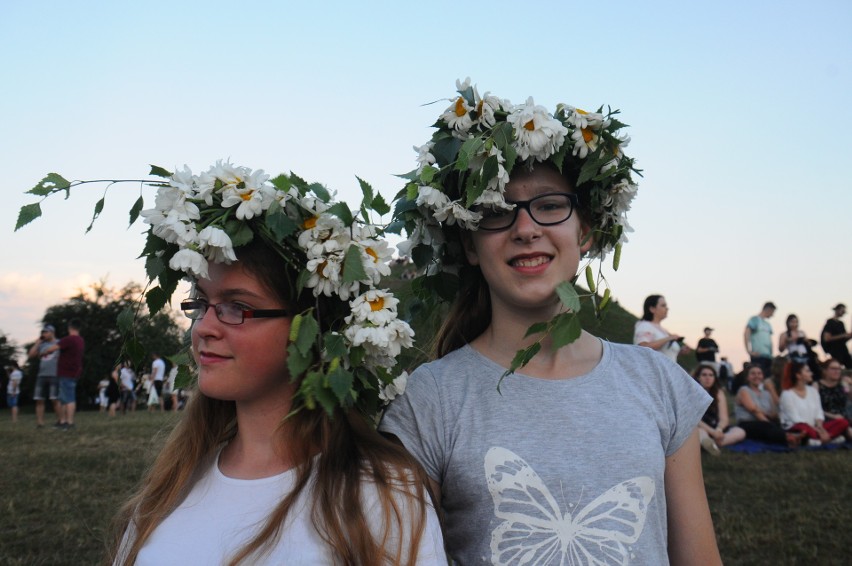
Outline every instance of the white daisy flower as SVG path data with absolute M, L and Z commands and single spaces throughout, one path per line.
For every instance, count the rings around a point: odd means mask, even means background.
M 473 109 L 461 95 L 456 98 L 452 99 L 452 103 L 439 118 L 448 124 L 448 127 L 456 132 L 464 133 L 469 130 L 473 123 L 470 113 Z
M 360 295 L 350 302 L 351 314 L 345 318 L 346 324 L 362 324 L 366 322 L 379 326 L 385 325 L 397 318 L 397 306 L 399 301 L 395 298 L 393 294 L 386 290 L 381 290 L 371 289 Z
M 431 151 L 434 145 L 431 141 L 419 147 L 415 146 L 413 148 L 418 155 L 416 160 L 418 165 L 417 171 L 417 175 L 419 175 L 425 167 L 436 163 L 436 159 Z
M 389 261 L 392 259 L 393 251 L 385 240 L 365 239 L 356 242 L 362 253 L 362 261 L 367 277 L 366 283 L 378 284 L 382 277 L 391 275 Z
M 208 278 L 208 262 L 201 254 L 196 251 L 186 248 L 178 251 L 169 261 L 169 267 L 174 270 L 178 271 L 182 271 L 191 275 L 197 278 Z
M 437 210 L 446 207 L 450 202 L 450 200 L 445 193 L 431 186 L 420 186 L 418 189 L 418 193 L 416 203 L 419 207 L 420 205 L 432 210 Z
M 408 374 L 405 370 L 400 375 L 393 380 L 393 382 L 380 389 L 379 393 L 379 397 L 382 401 L 389 402 L 393 400 L 398 396 L 403 395 L 407 384 Z
M 224 230 L 213 226 L 207 226 L 198 235 L 199 249 L 211 262 L 229 264 L 237 259 L 234 252 L 231 239 Z
M 576 130 L 572 133 L 571 137 L 574 142 L 573 155 L 585 159 L 589 153 L 597 150 L 600 140 L 600 136 L 591 128 L 581 128 Z
M 479 221 L 482 217 L 481 213 L 472 211 L 466 208 L 460 199 L 452 202 L 440 209 L 436 210 L 433 215 L 436 220 L 440 222 L 446 222 L 449 226 L 457 223 L 464 228 L 470 230 L 476 230 Z
M 529 97 L 525 105 L 514 107 L 506 120 L 513 125 L 516 140 L 514 144 L 520 158 L 524 160 L 533 157 L 539 161 L 543 161 L 555 153 L 563 145 L 568 130 L 560 121 L 552 117 L 545 108 L 534 104 L 533 98 Z

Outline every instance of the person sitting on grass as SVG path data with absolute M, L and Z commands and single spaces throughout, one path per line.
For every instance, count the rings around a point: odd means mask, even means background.
M 719 381 L 715 368 L 709 364 L 701 364 L 693 371 L 693 376 L 696 380 L 707 392 L 713 400 L 698 425 L 699 429 L 700 442 L 703 449 L 712 455 L 717 456 L 721 453 L 719 447 L 732 445 L 745 439 L 746 433 L 741 427 L 729 425 L 729 414 L 727 397 Z
M 746 438 L 772 444 L 778 444 L 796 447 L 801 443 L 801 434 L 785 431 L 778 422 L 778 400 L 773 391 L 765 386 L 764 372 L 759 365 L 748 365 L 746 372 L 746 382 L 736 393 L 735 415 L 737 425 L 746 432 Z
M 793 377 L 793 382 L 790 388 L 782 392 L 780 402 L 780 417 L 782 427 L 789 432 L 801 433 L 808 437 L 808 444 L 812 446 L 824 445 L 837 438 L 841 442 L 850 434 L 848 421 L 844 418 L 839 418 L 826 422 L 819 394 L 815 388 L 810 385 L 814 382 L 812 372 L 806 363 L 798 362 L 790 362 L 790 373 Z
M 842 365 L 836 359 L 830 358 L 822 363 L 822 377 L 818 383 L 818 388 L 824 413 L 827 421 L 832 419 L 843 418 L 849 420 L 852 413 L 852 388 L 844 381 Z

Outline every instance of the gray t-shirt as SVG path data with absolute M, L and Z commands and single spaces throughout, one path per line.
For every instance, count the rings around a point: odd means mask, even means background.
M 57 367 L 59 356 L 59 350 L 56 350 L 46 355 L 42 355 L 42 352 L 52 346 L 58 343 L 58 339 L 53 341 L 44 341 L 39 346 L 39 365 L 38 376 L 46 376 L 53 377 L 57 375 Z
M 379 428 L 397 437 L 441 486 L 441 504 L 444 511 L 445 540 L 450 556 L 460 564 L 569 564 L 606 563 L 667 564 L 667 530 L 664 480 L 665 458 L 673 454 L 691 434 L 712 399 L 678 365 L 648 348 L 603 342 L 603 360 L 587 375 L 561 380 L 545 380 L 517 374 L 504 378 L 499 394 L 496 386 L 505 369 L 467 346 L 420 367 L 410 376 L 405 393 L 390 405 Z

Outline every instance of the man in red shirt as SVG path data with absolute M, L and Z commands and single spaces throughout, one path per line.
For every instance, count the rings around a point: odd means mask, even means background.
M 44 353 L 49 353 L 55 350 L 59 350 L 59 358 L 57 366 L 57 374 L 59 378 L 59 396 L 61 405 L 59 419 L 56 427 L 63 430 L 69 430 L 74 428 L 74 418 L 76 410 L 76 390 L 77 382 L 82 374 L 83 356 L 85 345 L 84 341 L 80 334 L 81 322 L 77 319 L 71 319 L 68 323 L 68 336 L 61 338 L 57 344 L 47 349 Z

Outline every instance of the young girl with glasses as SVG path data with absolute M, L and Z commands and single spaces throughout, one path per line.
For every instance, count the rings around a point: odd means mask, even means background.
M 459 93 L 437 123 L 438 131 L 420 151 L 419 164 L 397 208 L 397 218 L 407 226 L 410 240 L 402 246 L 424 268 L 411 305 L 435 313 L 436 295 L 455 298 L 435 339 L 435 360 L 419 367 L 410 377 L 405 396 L 390 404 L 379 429 L 397 438 L 422 463 L 440 499 L 448 554 L 460 564 L 675 563 L 720 564 L 702 480 L 697 424 L 711 399 L 680 367 L 650 349 L 605 342 L 584 331 L 560 348 L 572 323 L 556 322 L 552 334 L 542 333 L 550 321 L 566 320 L 560 285 L 576 277 L 583 256 L 601 257 L 621 244 L 625 213 L 636 187 L 629 181 L 633 163 L 621 151 L 627 140 L 615 134 L 621 125 L 614 118 L 561 105 L 553 115 L 531 101 L 519 105 L 485 94 L 466 82 L 457 84 Z M 577 208 L 555 217 L 534 205 L 545 195 L 560 195 Z M 535 353 L 514 374 L 519 350 Z M 456 283 L 457 292 L 442 293 Z
M 160 181 L 155 208 L 141 212 L 151 226 L 145 253 L 160 285 L 148 297 L 149 306 L 166 299 L 182 276 L 193 280 L 192 296 L 180 307 L 192 321 L 192 356 L 197 377 L 188 405 L 139 488 L 118 515 L 110 561 L 115 565 L 210 564 L 321 564 L 360 565 L 447 564 L 437 516 L 427 497 L 425 475 L 407 452 L 375 431 L 374 416 L 382 401 L 396 394 L 391 372 L 401 348 L 411 346 L 411 329 L 396 317 L 396 299 L 378 286 L 389 253 L 375 228 L 359 220 L 367 215 L 369 202 L 355 215 L 344 204 L 333 203 L 327 190 L 292 176 L 275 178 L 221 162 L 200 176 L 186 169 Z

